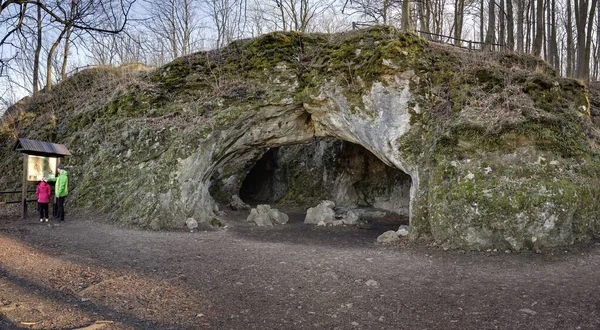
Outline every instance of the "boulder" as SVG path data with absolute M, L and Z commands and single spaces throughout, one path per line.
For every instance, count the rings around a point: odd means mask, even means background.
M 308 209 L 307 212 L 304 223 L 311 224 L 324 225 L 333 224 L 333 222 L 335 217 L 335 213 L 332 207 L 335 207 L 335 203 L 331 201 L 322 201 L 318 206 L 314 207 Z
M 334 207 L 335 209 L 335 203 L 333 201 L 327 200 L 323 200 L 325 201 L 320 201 L 322 202 L 318 205 L 320 206 L 333 209 Z
M 399 240 L 398 234 L 394 231 L 386 231 L 377 238 L 377 242 L 382 243 L 391 243 L 395 242 Z
M 356 213 L 352 211 L 348 211 L 347 215 L 346 216 L 344 220 L 343 218 L 343 223 L 347 225 L 357 225 L 360 218 L 359 217 Z
M 244 211 L 252 209 L 249 205 L 242 201 L 240 197 L 237 195 L 232 195 L 231 197 L 231 201 L 229 205 L 232 210 L 237 211 Z
M 408 236 L 409 232 L 409 227 L 405 225 L 401 225 L 397 231 L 396 232 L 398 236 L 402 236 L 403 237 Z
M 250 214 L 247 218 L 246 222 L 253 222 L 257 225 L 261 227 L 273 226 L 275 224 L 284 224 L 288 222 L 289 218 L 285 213 L 283 213 L 276 209 L 271 209 L 269 205 L 260 204 L 255 208 L 251 209 Z
M 289 220 L 289 219 L 288 215 L 276 209 L 270 209 L 268 213 L 270 218 L 271 219 L 275 222 L 281 224 L 286 224 Z
M 198 225 L 197 221 L 193 218 L 190 218 L 186 219 L 186 225 L 189 230 L 197 229 Z

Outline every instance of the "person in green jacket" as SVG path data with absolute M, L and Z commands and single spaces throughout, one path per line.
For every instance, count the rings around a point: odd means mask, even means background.
M 64 209 L 64 205 L 65 199 L 68 194 L 68 173 L 64 168 L 64 164 L 60 163 L 57 170 L 59 175 L 57 177 L 48 179 L 50 181 L 55 182 L 55 191 L 57 210 L 57 217 L 53 219 L 56 221 L 64 221 L 65 214 Z

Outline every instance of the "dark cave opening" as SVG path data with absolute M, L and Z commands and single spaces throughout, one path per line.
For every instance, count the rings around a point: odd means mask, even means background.
M 272 148 L 267 151 L 255 164 L 245 178 L 240 189 L 240 198 L 245 202 L 252 205 L 257 204 L 262 204 L 277 203 L 273 195 L 274 177 L 278 164 L 277 163 L 277 154 L 280 148 Z
M 336 203 L 336 213 L 351 210 L 360 214 L 361 218 L 374 226 L 397 229 L 399 225 L 408 225 L 411 180 L 409 175 L 398 169 L 387 165 L 362 146 L 341 140 L 324 138 L 308 144 L 285 146 L 270 149 L 264 153 L 247 174 L 242 183 L 239 193 L 240 198 L 249 205 L 265 204 L 276 205 L 283 209 L 305 210 L 316 205 L 323 200 L 330 200 Z

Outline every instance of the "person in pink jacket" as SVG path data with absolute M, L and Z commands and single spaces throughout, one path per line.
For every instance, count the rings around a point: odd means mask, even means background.
M 37 187 L 36 193 L 38 200 L 38 208 L 40 216 L 40 222 L 48 222 L 48 207 L 50 199 L 51 191 L 50 185 L 47 183 L 47 179 L 44 177 L 40 183 Z

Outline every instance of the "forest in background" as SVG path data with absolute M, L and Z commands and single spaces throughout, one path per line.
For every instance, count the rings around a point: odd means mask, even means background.
M 389 25 L 418 34 L 425 38 L 483 51 L 510 51 L 529 54 L 544 59 L 562 75 L 587 82 L 598 80 L 600 75 L 600 8 L 594 0 L 295 0 L 0 0 L 0 113 L 26 95 L 34 95 L 83 68 L 108 65 L 115 66 L 138 63 L 153 67 L 161 66 L 180 56 L 199 51 L 220 48 L 237 39 L 253 37 L 273 31 L 288 31 L 333 33 L 374 25 Z

